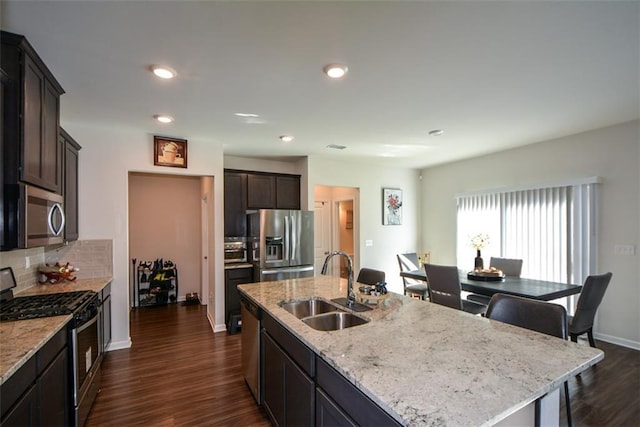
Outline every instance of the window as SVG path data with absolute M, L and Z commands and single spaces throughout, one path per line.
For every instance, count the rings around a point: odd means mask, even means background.
M 470 245 L 470 237 L 481 233 L 489 235 L 489 243 L 481 252 L 487 268 L 491 256 L 524 259 L 522 277 L 570 283 L 581 284 L 588 275 L 595 272 L 596 252 L 596 190 L 598 179 L 592 178 L 582 182 L 536 188 L 507 190 L 457 195 L 457 264 L 463 269 L 473 270 L 474 250 Z

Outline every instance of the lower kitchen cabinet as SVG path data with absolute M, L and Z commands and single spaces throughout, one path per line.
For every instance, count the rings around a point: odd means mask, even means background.
M 314 382 L 278 345 L 267 333 L 263 332 L 262 340 L 264 353 L 263 352 L 265 370 L 264 374 L 263 403 L 266 411 L 275 425 L 280 426 L 308 426 L 313 425 L 315 400 Z
M 268 312 L 263 312 L 261 342 L 261 375 L 264 407 L 274 425 L 281 426 L 303 425 L 308 426 L 401 426 L 398 422 L 342 375 L 279 323 Z
M 66 328 L 63 328 L 53 337 L 15 373 L 3 383 L 0 389 L 0 426 L 66 426 L 70 424 L 71 388 L 69 378 L 69 354 Z
M 112 339 L 111 316 L 111 285 L 109 282 L 101 292 L 101 306 L 102 308 L 100 313 L 101 343 L 103 355 L 105 353 Z
M 253 267 L 244 267 L 242 268 L 229 268 L 225 269 L 225 319 L 228 331 L 232 331 L 232 315 L 240 315 L 240 297 L 237 288 L 238 285 L 253 282 Z
M 322 389 L 318 387 L 316 390 L 316 426 L 327 427 L 356 427 L 357 425 L 333 400 L 324 393 Z

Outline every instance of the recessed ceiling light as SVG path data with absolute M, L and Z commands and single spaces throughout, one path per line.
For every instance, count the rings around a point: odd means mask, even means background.
M 294 137 L 290 135 L 281 135 L 279 138 L 284 142 L 290 142 L 294 140 Z
M 166 115 L 154 115 L 153 118 L 157 121 L 164 124 L 170 123 L 174 121 L 174 118 L 170 116 Z
M 251 118 L 259 117 L 259 115 L 258 114 L 250 113 L 236 113 L 233 115 L 240 117 L 253 117 Z
M 323 72 L 329 77 L 333 79 L 337 79 L 341 78 L 347 73 L 348 69 L 349 68 L 345 66 L 340 64 L 328 64 L 330 65 L 326 65 L 323 69 Z
M 152 72 L 158 77 L 165 79 L 170 79 L 174 78 L 177 74 L 176 71 L 169 67 L 155 65 L 150 67 Z
M 427 133 L 431 136 L 439 136 L 443 134 L 444 132 L 443 130 L 439 129 L 435 129 L 430 131 Z

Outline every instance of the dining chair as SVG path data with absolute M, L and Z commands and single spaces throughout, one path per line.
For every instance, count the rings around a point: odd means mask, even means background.
M 482 314 L 486 309 L 487 306 L 470 301 L 461 298 L 461 288 L 459 278 L 458 270 L 456 266 L 445 266 L 430 264 L 424 264 L 425 272 L 429 288 L 429 294 L 431 302 L 460 310 L 474 314 Z
M 403 277 L 404 295 L 410 294 L 419 296 L 423 301 L 429 297 L 429 290 L 427 282 Z M 407 271 L 419 270 L 419 262 L 417 253 L 413 252 L 407 253 L 397 254 L 397 258 L 401 272 Z
M 380 282 L 385 282 L 385 272 L 383 271 L 367 268 L 361 268 L 357 277 L 356 281 L 368 285 L 374 285 Z
M 516 259 L 495 257 L 491 257 L 489 266 L 502 271 L 505 276 L 516 277 L 520 278 L 522 269 L 523 261 L 522 259 Z M 487 305 L 491 298 L 490 296 L 475 294 L 468 294 L 465 299 Z
M 557 304 L 526 298 L 497 293 L 493 295 L 486 310 L 485 317 L 491 319 L 510 324 L 556 337 L 566 340 L 568 336 L 567 319 L 567 314 L 564 307 Z M 568 381 L 565 381 L 564 386 L 565 401 L 567 412 L 567 417 L 568 425 L 572 426 Z
M 595 315 L 611 279 L 613 273 L 609 272 L 601 275 L 591 275 L 587 277 L 583 286 L 579 297 L 574 315 L 568 317 L 569 329 L 569 333 L 572 341 L 577 342 L 578 336 L 587 333 L 589 342 L 591 347 L 596 347 L 593 335 L 593 327 Z

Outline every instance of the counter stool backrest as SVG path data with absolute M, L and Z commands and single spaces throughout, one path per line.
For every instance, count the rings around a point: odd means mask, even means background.
M 385 272 L 383 271 L 367 268 L 361 268 L 359 272 L 358 276 L 356 280 L 357 282 L 369 285 L 374 285 L 380 282 L 385 282 Z
M 557 304 L 498 293 L 493 295 L 486 310 L 485 317 L 531 330 L 565 339 L 567 339 L 568 334 L 567 329 L 567 316 L 565 308 Z
M 430 264 L 424 264 L 425 271 L 428 283 L 429 283 L 430 297 L 431 302 L 460 310 L 462 310 L 461 291 L 457 266 L 445 266 Z

